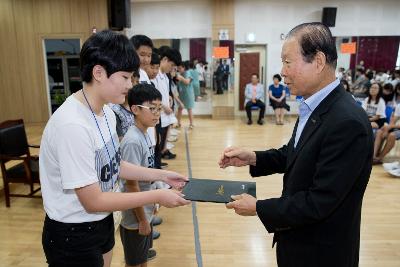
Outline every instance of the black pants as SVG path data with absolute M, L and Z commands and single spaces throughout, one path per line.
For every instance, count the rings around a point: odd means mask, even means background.
M 161 153 L 165 147 L 167 139 L 167 137 L 169 126 L 165 127 L 161 127 L 160 130 L 160 147 Z
M 251 120 L 252 120 L 251 108 L 254 106 L 256 106 L 260 108 L 259 116 L 259 120 L 263 119 L 264 118 L 265 110 L 265 104 L 260 100 L 256 100 L 256 103 L 254 103 L 251 101 L 249 101 L 247 102 L 245 107 L 248 119 Z
M 155 166 L 153 166 L 157 169 L 161 169 L 161 151 L 162 149 L 160 145 L 161 143 L 161 128 L 162 130 L 161 123 L 161 117 L 159 123 L 155 126 L 156 136 L 155 154 Z
M 229 75 L 224 75 L 222 83 L 223 90 L 228 90 L 228 83 Z
M 215 93 L 219 94 L 223 94 L 223 82 L 222 78 L 217 78 L 216 82 L 217 84 L 217 92 Z

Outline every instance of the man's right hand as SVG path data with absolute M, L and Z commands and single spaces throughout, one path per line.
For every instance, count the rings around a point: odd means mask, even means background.
M 221 168 L 225 168 L 231 166 L 239 167 L 249 165 L 254 165 L 255 167 L 256 161 L 256 156 L 255 152 L 244 149 L 237 147 L 229 147 L 224 150 L 219 162 L 220 169 Z
M 183 198 L 184 195 L 180 192 L 169 189 L 160 189 L 155 191 L 158 195 L 157 200 L 158 198 L 158 203 L 162 206 L 169 208 L 177 207 L 187 205 L 191 203 L 192 202 Z

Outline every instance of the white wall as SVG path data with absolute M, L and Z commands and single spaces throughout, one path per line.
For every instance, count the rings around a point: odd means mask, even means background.
M 337 68 L 343 67 L 346 70 L 350 68 L 350 64 L 351 54 L 342 54 L 340 50 L 341 49 L 341 45 L 343 41 L 344 38 L 350 39 L 352 37 L 337 37 L 336 40 L 336 47 L 338 56 L 337 63 Z
M 235 43 L 244 45 L 247 32 L 254 32 L 256 36 L 256 43 L 268 45 L 267 58 L 267 81 L 271 84 L 273 73 L 280 73 L 281 63 L 280 53 L 283 42 L 280 38 L 281 33 L 286 34 L 292 28 L 300 23 L 316 21 L 321 21 L 323 7 L 337 7 L 336 26 L 331 29 L 334 36 L 369 36 L 400 35 L 400 1 L 396 0 L 355 0 L 351 1 L 341 0 L 334 0 L 330 1 L 320 0 L 304 0 L 300 1 L 292 0 L 235 0 Z
M 185 1 L 159 1 L 137 2 L 135 1 L 131 3 L 131 23 L 132 27 L 126 31 L 128 37 L 138 34 L 144 34 L 153 39 L 169 39 L 192 38 L 211 38 L 212 34 L 212 0 L 187 0 Z
M 182 60 L 190 60 L 190 40 L 185 38 L 180 40 L 180 45 L 179 49 L 182 57 Z

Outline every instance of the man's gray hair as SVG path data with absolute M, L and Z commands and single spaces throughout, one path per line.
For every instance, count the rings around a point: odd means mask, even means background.
M 304 61 L 311 62 L 314 58 L 318 51 L 323 53 L 326 58 L 326 63 L 335 69 L 337 64 L 337 53 L 336 48 L 335 41 L 328 27 L 321 23 L 317 22 L 313 22 L 311 23 L 304 23 L 299 25 L 295 27 L 287 34 L 286 39 L 293 38 L 297 39 L 301 48 L 301 51 Z

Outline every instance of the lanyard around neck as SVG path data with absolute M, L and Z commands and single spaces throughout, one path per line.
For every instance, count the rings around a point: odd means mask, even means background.
M 102 133 L 95 115 L 91 106 L 89 103 L 87 98 L 83 89 L 82 88 L 82 92 L 86 102 L 89 108 L 90 109 L 96 124 L 104 145 L 106 149 L 110 162 L 110 169 L 112 166 L 112 160 L 106 143 L 104 137 Z M 117 153 L 116 148 L 114 143 L 113 138 L 109 125 L 107 117 L 105 112 L 104 111 L 103 106 L 102 109 L 105 119 L 106 119 L 107 127 L 108 128 L 111 139 L 115 153 Z M 113 185 L 114 185 L 112 180 L 111 178 L 112 188 L 113 190 Z

